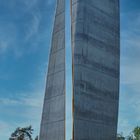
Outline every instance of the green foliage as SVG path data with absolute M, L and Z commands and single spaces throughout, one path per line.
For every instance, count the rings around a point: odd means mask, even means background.
M 39 140 L 38 136 L 36 136 L 35 140 Z
M 126 137 L 126 140 L 134 140 L 132 132 L 130 135 Z
M 140 127 L 138 126 L 134 128 L 133 132 L 135 139 L 133 140 L 140 140 Z
M 117 140 L 125 140 L 125 138 L 122 133 L 117 135 Z
M 10 138 L 8 139 L 11 140 L 34 140 L 32 138 L 32 134 L 33 130 L 31 126 L 23 128 L 18 127 L 13 133 L 12 133 Z
M 140 140 L 140 127 L 138 126 L 136 127 L 135 127 L 133 131 L 132 130 L 132 134 L 131 132 L 130 135 L 126 137 L 123 136 L 123 134 L 118 134 L 117 136 L 117 140 Z

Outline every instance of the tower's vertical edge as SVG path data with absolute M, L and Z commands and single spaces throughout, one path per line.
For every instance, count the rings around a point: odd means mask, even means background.
M 71 0 L 72 8 L 72 39 L 73 61 L 73 140 L 116 140 L 118 113 L 119 89 L 120 58 L 120 37 L 119 4 L 119 0 Z
M 51 47 L 49 59 L 49 63 L 48 70 L 46 86 L 44 102 L 42 117 L 40 133 L 40 140 L 65 140 L 65 0 L 57 0 L 56 12 L 55 17 L 54 26 L 53 30 Z

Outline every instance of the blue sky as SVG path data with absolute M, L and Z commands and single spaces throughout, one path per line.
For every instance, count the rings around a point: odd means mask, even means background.
M 50 45 L 51 35 L 54 17 L 55 0 L 0 0 L 0 139 L 7 140 L 14 129 L 19 126 L 25 126 L 32 124 L 35 130 L 34 135 L 38 135 L 41 116 L 44 93 L 48 61 L 48 57 Z M 119 124 L 118 132 L 124 132 L 124 135 L 128 135 L 131 131 L 133 127 L 140 124 L 140 99 L 140 65 L 139 63 L 140 57 L 140 1 L 139 0 L 121 0 L 121 76 L 120 99 Z M 67 48 L 67 79 L 71 81 L 70 75 L 71 71 L 71 64 L 70 53 L 70 44 L 69 23 L 69 19 L 67 15 L 67 20 L 67 34 L 66 38 Z M 67 98 L 71 99 L 71 86 L 70 82 L 67 86 L 68 94 Z M 67 110 L 71 110 L 70 101 L 66 104 L 69 105 Z M 67 120 L 71 121 L 71 116 L 67 115 Z M 68 0 L 67 1 L 67 10 L 66 14 L 69 15 L 68 9 Z M 69 134 L 66 138 L 69 140 Z M 68 122 L 67 127 L 70 127 L 69 124 Z
M 121 74 L 120 99 L 119 121 L 119 127 L 118 131 L 120 132 L 124 132 L 124 135 L 128 135 L 130 133 L 134 126 L 140 125 L 140 74 L 140 62 L 139 64 L 140 56 L 140 1 L 138 0 L 121 0 Z

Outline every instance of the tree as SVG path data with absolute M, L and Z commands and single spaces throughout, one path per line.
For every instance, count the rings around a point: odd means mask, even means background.
M 137 128 L 136 126 L 130 135 L 125 138 L 128 140 L 140 140 L 140 127 L 138 125 Z
M 129 136 L 125 139 L 129 140 L 133 140 L 135 139 L 131 136 Z
M 140 127 L 138 126 L 134 128 L 133 132 L 135 139 L 136 140 L 140 140 Z
M 32 137 L 32 133 L 33 131 L 32 126 L 28 126 L 30 127 L 21 128 L 19 127 L 12 133 L 10 138 L 8 139 L 11 140 L 33 140 Z
M 37 135 L 35 139 L 35 140 L 39 140 Z
M 125 138 L 122 133 L 117 135 L 117 140 L 125 140 Z
M 134 140 L 133 133 L 130 133 L 130 135 L 125 138 L 128 140 Z

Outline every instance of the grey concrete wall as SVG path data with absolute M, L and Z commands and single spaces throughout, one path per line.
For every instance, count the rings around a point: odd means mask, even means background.
M 73 61 L 73 120 L 73 140 L 116 140 L 118 113 L 119 87 L 119 76 L 120 58 L 120 54 L 119 19 L 119 0 L 72 0 L 72 39 Z
M 65 0 L 57 0 L 57 5 L 55 17 L 53 32 L 52 37 L 52 41 L 49 59 L 49 63 L 48 70 L 45 95 L 41 124 L 40 135 L 40 140 L 65 140 Z

